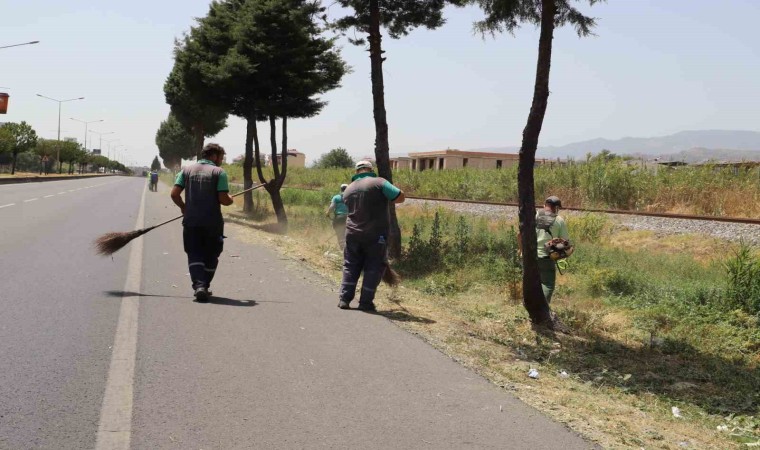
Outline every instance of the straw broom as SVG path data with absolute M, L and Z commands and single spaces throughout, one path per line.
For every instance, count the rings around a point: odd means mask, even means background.
M 95 240 L 94 244 L 97 254 L 104 256 L 111 255 L 127 245 L 131 241 L 157 228 L 180 219 L 185 215 L 181 215 L 174 218 L 153 226 L 129 232 L 115 232 L 105 233 Z M 395 287 L 400 283 L 401 279 L 398 273 L 393 270 L 388 262 L 386 262 L 386 269 L 383 274 L 382 281 L 390 286 Z M 265 185 L 261 184 L 235 194 L 231 197 L 235 197 L 262 187 Z
M 114 232 L 106 233 L 102 235 L 94 241 L 95 250 L 97 254 L 105 256 L 111 255 L 119 250 L 135 239 L 157 228 L 180 219 L 185 215 L 181 215 L 174 218 L 153 226 L 129 232 Z M 235 197 L 265 186 L 265 184 L 260 184 L 250 188 L 230 196 Z

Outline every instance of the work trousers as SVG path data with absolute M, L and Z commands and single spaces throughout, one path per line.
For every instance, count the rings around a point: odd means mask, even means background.
M 346 238 L 344 252 L 343 276 L 340 292 L 340 301 L 351 302 L 354 298 L 358 280 L 363 271 L 363 280 L 359 302 L 363 305 L 372 305 L 376 291 L 386 269 L 387 265 L 387 246 L 385 236 L 370 238 L 362 238 L 348 234 Z
M 203 227 L 184 226 L 183 236 L 184 249 L 188 257 L 188 263 L 192 286 L 194 290 L 202 287 L 209 288 L 218 266 L 218 258 L 223 250 L 223 224 L 219 226 Z
M 332 225 L 336 234 L 337 241 L 339 246 L 341 250 L 344 250 L 345 246 L 346 239 L 345 235 L 346 231 L 346 224 L 347 216 L 343 215 L 333 217 Z
M 543 293 L 547 303 L 550 303 L 555 288 L 556 278 L 556 262 L 549 258 L 538 258 L 538 266 Z

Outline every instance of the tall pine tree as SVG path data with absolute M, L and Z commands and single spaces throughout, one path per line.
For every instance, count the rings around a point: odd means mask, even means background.
M 533 323 L 553 329 L 559 325 L 553 317 L 548 304 L 542 292 L 537 260 L 537 236 L 535 226 L 536 208 L 534 186 L 534 175 L 535 155 L 549 97 L 549 80 L 554 28 L 568 24 L 573 26 L 579 36 L 588 36 L 595 25 L 595 20 L 584 15 L 572 5 L 573 0 L 476 0 L 485 13 L 487 17 L 474 25 L 482 33 L 493 34 L 506 31 L 511 33 L 523 23 L 533 24 L 540 27 L 537 65 L 533 99 L 525 128 L 519 155 L 518 176 L 519 224 L 523 254 L 523 303 Z M 601 0 L 585 0 L 592 6 Z

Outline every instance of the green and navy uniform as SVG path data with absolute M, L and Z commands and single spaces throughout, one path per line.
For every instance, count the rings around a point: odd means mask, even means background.
M 223 250 L 223 235 L 224 223 L 218 198 L 218 192 L 229 192 L 228 176 L 225 171 L 209 160 L 201 159 L 195 164 L 186 167 L 176 176 L 175 185 L 185 189 L 185 212 L 183 220 L 183 237 L 184 249 L 188 256 L 189 270 L 194 290 L 201 287 L 209 288 L 218 266 L 218 258 Z
M 387 265 L 387 239 L 390 226 L 389 204 L 400 195 L 402 191 L 383 178 L 377 177 L 373 172 L 355 174 L 352 181 L 343 193 L 342 198 L 348 209 L 346 225 L 343 274 L 339 300 L 349 302 L 354 298 L 359 276 L 363 271 L 364 277 L 359 302 L 366 305 L 373 304 L 375 292 L 381 280 Z
M 342 194 L 337 194 L 331 198 L 331 205 L 333 208 L 333 214 L 332 225 L 335 232 L 339 247 L 343 250 L 345 247 L 345 235 L 346 223 L 348 212 L 348 208 L 343 199 Z
M 551 301 L 556 283 L 556 262 L 550 258 L 545 249 L 545 244 L 554 238 L 560 238 L 569 240 L 569 234 L 567 225 L 564 219 L 557 214 L 548 231 L 540 228 L 536 228 L 537 236 L 537 248 L 538 264 L 543 293 L 547 303 Z M 542 210 L 537 213 L 536 220 L 542 215 L 549 214 Z

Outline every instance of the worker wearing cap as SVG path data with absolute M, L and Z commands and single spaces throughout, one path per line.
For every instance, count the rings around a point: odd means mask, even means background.
M 348 186 L 348 184 L 341 184 L 340 189 L 340 193 L 332 197 L 330 204 L 326 212 L 327 217 L 332 217 L 332 223 L 340 249 L 343 250 L 345 246 L 345 236 L 348 208 L 343 201 L 342 194 Z
M 206 303 L 211 295 L 210 286 L 218 265 L 218 258 L 223 250 L 223 235 L 224 223 L 220 205 L 230 206 L 234 201 L 229 194 L 228 176 L 220 166 L 224 160 L 225 152 L 224 148 L 217 144 L 209 143 L 201 150 L 201 157 L 196 164 L 185 167 L 177 176 L 170 196 L 183 213 L 183 237 L 184 249 L 187 254 L 189 271 L 196 302 Z M 181 195 L 185 190 L 185 202 Z
M 404 193 L 388 181 L 376 175 L 371 162 L 364 160 L 356 163 L 356 173 L 352 178 L 352 182 L 343 193 L 342 198 L 348 209 L 346 225 L 343 272 L 338 308 L 349 309 L 349 304 L 354 298 L 359 276 L 363 271 L 363 282 L 360 295 L 358 309 L 365 311 L 375 311 L 374 299 L 376 290 L 387 267 L 387 242 L 390 225 L 389 203 L 402 203 L 405 199 Z
M 569 234 L 567 225 L 564 219 L 558 213 L 562 205 L 560 199 L 555 196 L 550 196 L 545 201 L 543 210 L 539 211 L 536 216 L 537 249 L 538 265 L 543 293 L 547 303 L 550 302 L 555 288 L 556 278 L 556 261 L 552 260 L 544 247 L 546 243 L 555 238 L 561 238 L 569 241 Z

